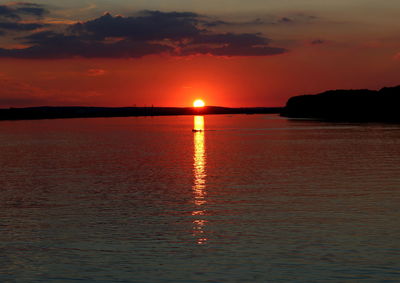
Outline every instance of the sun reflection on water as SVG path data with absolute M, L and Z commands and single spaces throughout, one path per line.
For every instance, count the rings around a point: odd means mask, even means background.
M 193 165 L 194 167 L 194 182 L 193 187 L 194 199 L 194 203 L 197 209 L 191 213 L 195 218 L 193 221 L 193 234 L 196 238 L 199 245 L 206 244 L 207 240 L 204 229 L 207 221 L 202 217 L 205 213 L 204 205 L 207 203 L 206 198 L 206 166 L 205 145 L 204 122 L 204 116 L 195 116 L 194 119 L 194 157 L 193 155 L 194 161 Z

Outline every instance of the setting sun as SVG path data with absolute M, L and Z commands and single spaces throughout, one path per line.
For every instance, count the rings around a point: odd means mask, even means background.
M 205 106 L 205 102 L 203 100 L 199 99 L 198 99 L 194 101 L 193 104 L 194 107 L 203 107 Z

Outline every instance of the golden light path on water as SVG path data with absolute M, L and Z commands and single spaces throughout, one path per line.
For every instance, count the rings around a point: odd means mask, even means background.
M 194 203 L 197 209 L 191 213 L 195 218 L 193 221 L 193 234 L 197 241 L 197 244 L 201 245 L 207 243 L 207 238 L 205 234 L 204 228 L 207 222 L 203 217 L 205 213 L 204 206 L 206 203 L 206 164 L 205 145 L 204 122 L 204 116 L 194 116 L 194 156 L 193 154 L 194 178 L 193 190 L 194 196 Z

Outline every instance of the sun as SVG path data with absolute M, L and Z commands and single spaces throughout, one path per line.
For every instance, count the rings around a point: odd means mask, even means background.
M 199 108 L 197 107 L 203 107 L 205 106 L 205 102 L 203 100 L 199 99 L 195 100 L 193 103 L 193 107 Z

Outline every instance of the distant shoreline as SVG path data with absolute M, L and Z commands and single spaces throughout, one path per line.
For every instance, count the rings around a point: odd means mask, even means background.
M 156 116 L 190 115 L 234 114 L 280 114 L 283 108 L 279 107 L 255 107 L 233 108 L 214 106 L 207 106 L 202 108 L 184 107 L 88 107 L 72 106 L 68 107 L 50 106 L 45 106 L 43 107 L 13 108 L 5 109 L 0 109 L 0 120 L 31 120 L 54 119 L 83 118 L 127 117 Z
M 82 118 L 161 116 L 196 115 L 233 114 L 279 114 L 284 117 L 290 118 L 311 119 L 322 121 L 341 122 L 400 122 L 400 86 L 395 87 L 387 87 L 377 91 L 363 89 L 359 90 L 332 90 L 313 95 L 303 95 L 291 97 L 287 102 L 285 107 L 248 107 L 234 108 L 215 106 L 208 106 L 199 108 L 189 107 L 95 107 L 73 106 L 50 106 L 0 109 L 0 121 L 11 120 L 30 120 L 53 119 Z

